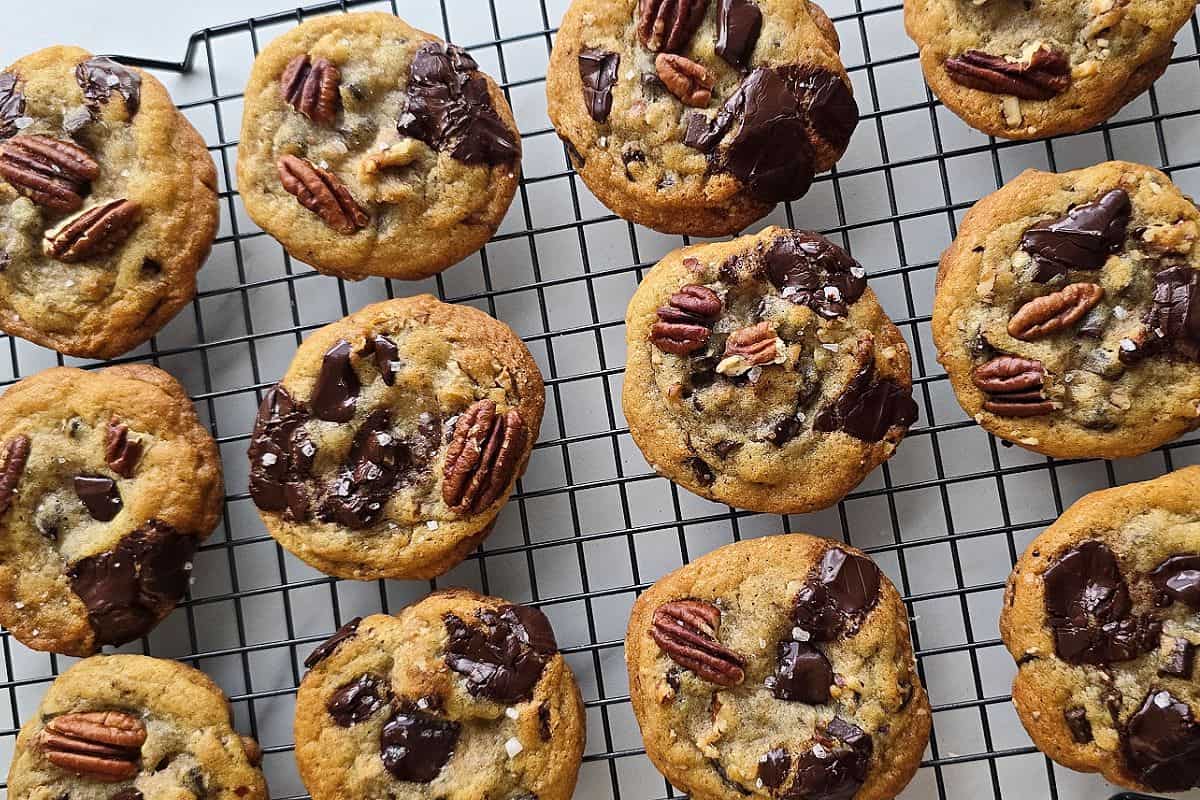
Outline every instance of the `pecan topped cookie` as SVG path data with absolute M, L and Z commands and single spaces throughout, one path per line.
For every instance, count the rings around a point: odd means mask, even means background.
M 1019 667 L 1013 686 L 1013 700 L 1022 722 L 1038 747 L 1057 762 L 1083 772 L 1101 772 L 1107 780 L 1128 788 L 1151 792 L 1177 792 L 1200 786 L 1200 687 L 1195 659 L 1200 633 L 1200 467 L 1189 467 L 1155 480 L 1093 493 L 1079 500 L 1029 546 L 1008 581 L 1001 624 L 1003 639 Z
M 165 372 L 143 364 L 90 371 L 56 367 L 16 383 L 0 399 L 0 599 L 0 621 L 19 641 L 36 649 L 81 656 L 99 651 L 103 645 L 120 645 L 145 635 L 175 608 L 189 586 L 194 552 L 218 522 L 223 494 L 220 457 L 213 439 L 201 425 L 183 388 Z
M 266 800 L 269 794 L 259 766 L 263 751 L 255 740 L 234 731 L 230 705 L 219 687 L 201 672 L 174 661 L 136 655 L 94 656 L 73 666 L 53 682 L 34 715 L 21 727 L 8 776 L 8 796 L 16 800 L 58 799 L 155 800 L 162 798 L 209 798 L 213 800 Z
M 508 327 L 474 308 L 444 304 L 427 295 L 377 303 L 313 333 L 300 348 L 283 380 L 264 395 L 249 445 L 249 491 L 271 534 L 300 558 L 327 573 L 349 578 L 434 577 L 454 566 L 484 538 L 524 468 L 539 430 L 544 406 L 543 380 L 527 348 Z
M 631 302 L 626 317 L 628 353 L 623 403 L 632 436 L 654 469 L 699 495 L 744 509 L 797 514 L 834 504 L 890 455 L 918 415 L 911 393 L 909 349 L 867 285 L 865 270 L 845 251 L 815 233 L 774 228 L 729 242 L 684 248 L 668 255 L 648 273 Z
M 802 197 L 808 190 L 815 174 L 829 169 L 844 152 L 859 119 L 848 76 L 838 56 L 839 41 L 831 21 L 818 6 L 805 0 L 574 0 L 557 34 L 549 68 L 547 91 L 550 117 L 569 151 L 573 165 L 599 199 L 621 216 L 667 233 L 718 236 L 736 232 L 769 213 L 776 203 Z
M 933 332 L 940 359 L 965 410 L 990 432 L 1036 451 L 1059 457 L 1124 457 L 1142 454 L 1200 425 L 1200 212 L 1161 171 L 1127 162 L 1110 162 L 1064 174 L 1028 171 L 976 204 L 964 219 L 957 239 L 942 257 L 933 317 Z
M 943 103 L 973 127 L 992 135 L 1013 139 L 1027 139 L 1082 131 L 1107 119 L 1149 87 L 1166 70 L 1174 48 L 1173 37 L 1192 16 L 1196 3 L 1188 0 L 958 0 L 904 0 L 906 30 L 919 47 L 921 64 L 927 83 Z
M 105 358 L 119 355 L 150 338 L 195 296 L 197 271 L 210 251 L 218 221 L 215 167 L 200 136 L 174 106 L 164 87 L 149 74 L 75 47 L 51 47 L 21 59 L 0 74 L 0 329 L 70 355 Z
M 315 800 L 356 800 L 363 798 L 474 800 L 478 798 L 569 800 L 574 789 L 584 743 L 584 707 L 573 675 L 559 651 L 549 621 L 541 611 L 461 589 L 438 592 L 394 616 L 375 615 L 349 623 L 310 656 L 296 702 L 296 757 L 302 779 Z
M 238 162 L 239 187 L 249 215 L 293 255 L 326 273 L 354 280 L 373 275 L 405 279 L 426 278 L 458 262 L 482 247 L 495 231 L 515 194 L 520 168 L 521 141 L 504 95 L 466 51 L 415 29 L 389 13 L 353 13 L 313 18 L 270 43 L 256 59 L 247 89 Z
M 635 602 L 625 643 L 631 698 L 650 759 L 671 783 L 697 800 L 783 799 L 788 800 L 885 800 L 899 794 L 918 768 L 932 725 L 929 704 L 916 672 L 905 609 L 894 587 L 866 555 L 841 543 L 799 534 L 767 537 L 725 546 L 662 578 Z

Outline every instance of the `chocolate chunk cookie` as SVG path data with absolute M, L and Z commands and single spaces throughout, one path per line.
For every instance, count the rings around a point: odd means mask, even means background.
M 0 399 L 0 623 L 31 648 L 78 656 L 94 654 L 104 645 L 120 645 L 145 635 L 174 609 L 188 587 L 195 549 L 218 523 L 223 495 L 221 462 L 214 440 L 199 422 L 185 390 L 165 372 L 146 365 L 127 365 L 92 371 L 56 367 L 16 383 Z
M 648 273 L 629 305 L 626 321 L 628 353 L 623 402 L 632 436 L 653 468 L 696 494 L 738 507 L 773 513 L 801 513 L 825 507 L 838 501 L 892 453 L 918 415 L 911 393 L 909 350 L 899 332 L 887 317 L 866 282 L 865 270 L 842 249 L 814 233 L 770 227 L 756 236 L 680 249 L 668 255 Z
M 8 776 L 9 797 L 15 800 L 151 800 L 197 798 L 212 800 L 266 800 L 269 794 L 259 766 L 263 752 L 255 741 L 234 731 L 230 705 L 219 687 L 201 672 L 174 661 L 137 655 L 96 656 L 78 663 L 54 681 L 35 714 L 21 727 Z
M 866 555 L 844 544 L 802 534 L 766 537 L 725 546 L 662 578 L 634 604 L 626 641 L 631 699 L 650 759 L 673 785 L 697 800 L 742 800 L 749 797 L 791 800 L 882 800 L 895 797 L 915 774 L 929 736 L 932 713 L 916 672 L 905 608 L 895 588 Z
M 548 113 L 569 152 L 573 166 L 600 200 L 621 217 L 667 233 L 718 236 L 734 233 L 769 213 L 778 202 L 797 199 L 807 192 L 815 174 L 830 169 L 845 150 L 859 119 L 848 76 L 838 56 L 839 40 L 831 21 L 818 6 L 805 0 L 574 0 L 561 24 L 548 70 Z
M 1172 38 L 1191 17 L 1196 4 L 1189 0 L 924 0 L 904 0 L 907 33 L 919 46 L 921 65 L 927 82 L 943 103 L 973 127 L 991 135 L 1012 139 L 1028 139 L 1082 131 L 1107 119 L 1144 91 L 1165 71 L 1175 46 Z
M 315 800 L 357 800 L 367 798 L 474 800 L 478 798 L 570 800 L 585 743 L 584 708 L 573 674 L 558 650 L 549 622 L 541 611 L 461 589 L 438 592 L 394 616 L 378 615 L 351 622 L 311 654 L 296 702 L 296 757 L 302 779 Z
M 499 88 L 464 50 L 411 27 L 387 13 L 353 13 L 313 18 L 271 42 L 256 59 L 247 88 L 238 162 L 239 187 L 250 217 L 285 246 L 289 253 L 323 272 L 354 280 L 373 275 L 404 279 L 426 278 L 466 258 L 486 243 L 507 211 L 519 182 L 521 143 L 511 111 Z
M 1200 467 L 1189 467 L 1155 480 L 1093 493 L 1079 500 L 1030 545 L 1009 578 L 1000 626 L 1004 641 L 1020 668 L 1013 684 L 1013 699 L 1022 721 L 1038 748 L 1062 765 L 1085 772 L 1101 772 L 1107 780 L 1131 789 L 1158 792 L 1184 791 L 1200 785 L 1200 695 L 1195 659 L 1200 633 Z
M 196 273 L 210 251 L 218 223 L 215 167 L 201 137 L 172 103 L 164 87 L 149 74 L 73 47 L 52 47 L 23 58 L 0 73 L 0 330 L 71 355 L 100 358 L 116 357 L 150 338 L 196 295 Z
M 284 378 L 263 399 L 250 443 L 250 493 L 272 535 L 295 555 L 328 574 L 357 579 L 436 577 L 458 563 L 484 538 L 523 470 L 539 431 L 544 405 L 543 380 L 529 351 L 508 326 L 470 307 L 446 305 L 427 295 L 377 303 L 313 333 L 300 348 Z
M 1055 457 L 1124 457 L 1142 454 L 1200 425 L 1200 211 L 1161 172 L 1135 163 L 1109 162 L 1063 175 L 1029 170 L 975 205 L 962 222 L 958 238 L 942 257 L 932 328 L 939 354 L 963 408 L 991 433 Z

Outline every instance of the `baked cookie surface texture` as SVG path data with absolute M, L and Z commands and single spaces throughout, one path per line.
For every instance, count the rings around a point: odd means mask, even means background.
M 797 199 L 807 192 L 815 174 L 829 170 L 845 150 L 859 119 L 848 74 L 838 57 L 839 41 L 832 22 L 818 6 L 805 0 L 574 0 L 559 28 L 547 76 L 548 111 L 577 171 L 600 200 L 621 217 L 666 233 L 718 236 L 734 233 L 766 215 L 779 202 Z
M 1107 780 L 1128 788 L 1155 793 L 1184 791 L 1200 784 L 1200 694 L 1195 662 L 1200 630 L 1200 467 L 1189 467 L 1154 480 L 1088 494 L 1028 546 L 1008 581 L 1001 623 L 1001 636 L 1019 667 L 1013 686 L 1013 700 L 1022 722 L 1040 750 L 1059 763 L 1076 770 L 1102 773 Z
M 480 249 L 498 228 L 519 183 L 521 143 L 511 111 L 500 89 L 465 50 L 413 28 L 391 14 L 368 12 L 315 17 L 271 42 L 256 59 L 247 88 L 238 159 L 239 188 L 250 217 L 299 259 L 328 274 L 355 280 L 373 275 L 417 280 L 436 274 Z
M 219 687 L 201 672 L 174 661 L 137 655 L 94 656 L 77 664 L 53 681 L 36 713 L 21 727 L 8 777 L 8 797 L 12 800 L 169 800 L 265 800 L 269 795 L 259 766 L 263 751 L 253 739 L 236 733 L 229 703 Z
M 215 167 L 201 137 L 173 104 L 164 86 L 149 74 L 75 47 L 51 47 L 23 58 L 0 73 L 0 330 L 70 355 L 98 358 L 116 357 L 150 338 L 196 295 L 196 273 L 210 252 L 218 222 Z
M 842 249 L 814 233 L 771 227 L 754 236 L 677 250 L 664 258 L 645 277 L 627 309 L 627 363 L 623 394 L 624 412 L 635 442 L 656 471 L 699 495 L 740 508 L 777 513 L 799 513 L 824 508 L 838 501 L 892 453 L 918 415 L 912 398 L 909 349 L 867 285 L 864 269 Z
M 493 800 L 571 800 L 584 746 L 584 706 L 573 675 L 559 651 L 549 622 L 541 611 L 459 589 L 437 592 L 395 616 L 375 615 L 349 623 L 310 655 L 296 702 L 296 756 L 303 781 L 315 800 L 357 800 L 361 798 Z
M 447 305 L 427 295 L 376 303 L 313 333 L 301 346 L 282 381 L 264 395 L 249 447 L 250 493 L 271 535 L 297 556 L 326 573 L 355 579 L 436 577 L 458 563 L 490 532 L 492 523 L 523 471 L 540 428 L 545 399 L 541 375 L 526 346 L 506 325 L 471 307 Z
M 866 555 L 841 543 L 802 534 L 765 537 L 725 546 L 662 578 L 635 602 L 625 644 L 631 698 L 650 759 L 672 784 L 698 800 L 752 798 L 794 800 L 880 800 L 897 796 L 917 771 L 929 734 L 932 714 L 916 672 L 905 607 L 894 587 Z
M 933 317 L 933 332 L 939 355 L 964 410 L 991 433 L 1044 454 L 1059 457 L 1128 457 L 1147 452 L 1200 425 L 1200 213 L 1163 173 L 1149 167 L 1123 162 L 1110 162 L 1063 174 L 1028 171 L 976 204 L 963 220 L 958 237 L 941 259 Z
M 1173 38 L 1195 11 L 1194 0 L 978 0 L 904 0 L 906 30 L 918 46 L 925 80 L 942 102 L 974 128 L 990 134 L 1011 139 L 1028 139 L 1082 131 L 1107 119 L 1148 88 L 1167 69 L 1174 47 Z
M 147 365 L 126 365 L 91 371 L 56 367 L 20 381 L 0 396 L 0 623 L 28 647 L 76 656 L 90 655 L 105 645 L 120 645 L 145 635 L 174 609 L 188 588 L 195 550 L 219 522 L 223 492 L 221 461 L 215 442 L 199 421 L 185 390 L 169 374 Z

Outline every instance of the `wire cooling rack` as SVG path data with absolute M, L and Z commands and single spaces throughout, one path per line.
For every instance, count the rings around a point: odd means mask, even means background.
M 1050 460 L 998 442 L 965 417 L 936 361 L 929 326 L 937 259 L 969 205 L 1027 167 L 1066 170 L 1117 157 L 1160 166 L 1193 195 L 1200 195 L 1200 29 L 1195 18 L 1183 29 L 1167 75 L 1107 125 L 1084 134 L 1029 143 L 997 142 L 967 128 L 929 95 L 895 0 L 827 0 L 863 117 L 846 156 L 803 200 L 777 209 L 767 222 L 820 230 L 846 246 L 867 267 L 873 287 L 912 347 L 920 419 L 893 459 L 834 509 L 789 519 L 741 512 L 696 498 L 653 474 L 628 435 L 620 409 L 625 305 L 646 268 L 684 241 L 635 227 L 612 216 L 578 181 L 545 115 L 544 73 L 555 30 L 569 0 L 347 0 L 200 30 L 177 63 L 123 57 L 129 63 L 158 70 L 184 112 L 206 137 L 221 179 L 222 226 L 196 301 L 146 346 L 120 360 L 150 361 L 181 378 L 220 445 L 229 492 L 222 525 L 197 556 L 189 599 L 145 640 L 122 649 L 184 660 L 213 676 L 231 697 L 238 726 L 262 742 L 273 798 L 305 797 L 293 762 L 292 713 L 304 656 L 344 621 L 359 614 L 395 611 L 437 586 L 464 585 L 544 608 L 584 691 L 589 742 L 576 795 L 581 800 L 658 800 L 678 796 L 646 760 L 628 699 L 621 640 L 635 594 L 672 569 L 730 540 L 801 530 L 845 540 L 871 552 L 901 590 L 910 611 L 919 667 L 934 706 L 934 733 L 922 768 L 903 798 L 1051 798 L 1093 800 L 1116 791 L 1101 780 L 1056 767 L 1031 746 L 1008 700 L 1014 666 L 997 637 L 1004 578 L 1026 543 L 1087 491 L 1151 477 L 1200 460 L 1200 437 L 1187 437 L 1143 458 L 1118 462 Z M 529 345 L 547 378 L 547 415 L 527 473 L 482 550 L 438 581 L 361 583 L 333 580 L 291 557 L 267 536 L 247 494 L 247 437 L 262 392 L 280 377 L 304 334 L 372 301 L 422 291 L 481 308 L 512 325 Z M 264 43 L 313 14 L 384 9 L 465 46 L 507 92 L 524 138 L 524 178 L 499 234 L 483 251 L 431 281 L 408 285 L 375 279 L 353 284 L 322 276 L 291 259 L 246 217 L 233 183 L 243 88 L 252 58 Z M 9 762 L 19 724 L 33 713 L 49 682 L 73 660 L 29 651 L 3 632 L 0 642 L 5 703 L 0 704 L 0 761 Z M 3 336 L 0 385 L 56 364 L 91 365 Z

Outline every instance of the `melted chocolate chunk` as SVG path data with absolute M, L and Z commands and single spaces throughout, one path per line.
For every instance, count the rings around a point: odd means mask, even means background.
M 311 669 L 334 653 L 339 645 L 355 636 L 359 625 L 362 621 L 362 617 L 355 617 L 340 628 L 330 637 L 313 650 L 305 660 L 304 665 L 307 669 Z
M 340 340 L 325 353 L 320 371 L 312 391 L 309 403 L 313 413 L 318 419 L 334 422 L 347 422 L 353 418 L 360 389 L 360 383 L 351 361 L 352 349 L 350 343 L 344 340 Z
M 865 781 L 873 749 L 873 743 L 870 737 L 856 726 L 835 717 L 826 728 L 827 739 L 816 742 L 796 759 L 796 773 L 792 783 L 783 796 L 787 800 L 851 800 Z
M 303 521 L 309 517 L 310 501 L 305 483 L 308 478 L 317 449 L 304 426 L 311 418 L 306 407 L 293 399 L 282 385 L 277 385 L 266 393 L 259 409 L 248 450 L 250 464 L 249 489 L 256 506 L 264 511 L 281 511 L 288 520 Z
M 1093 730 L 1084 708 L 1076 707 L 1064 710 L 1064 718 L 1073 739 L 1077 744 L 1087 744 L 1093 741 Z
M 1140 341 L 1135 341 L 1132 349 L 1122 348 L 1119 353 L 1120 362 L 1130 365 L 1137 363 L 1148 357 L 1170 351 L 1192 361 L 1200 361 L 1200 272 L 1185 266 L 1176 266 L 1156 273 L 1152 304 L 1143 319 L 1146 331 Z
M 105 522 L 110 521 L 119 513 L 123 506 L 122 500 L 116 484 L 112 479 L 102 476 L 93 476 L 81 475 L 74 478 L 74 490 L 92 518 Z
M 384 726 L 381 735 L 381 758 L 386 769 L 398 780 L 420 783 L 429 783 L 435 779 L 452 756 L 461 732 L 461 725 L 456 722 L 439 718 L 421 711 L 411 704 L 403 703 Z
M 684 463 L 691 469 L 697 480 L 701 485 L 707 487 L 712 486 L 715 482 L 716 476 L 709 465 L 702 459 L 698 457 L 692 457 L 685 459 Z
M 823 642 L 831 641 L 843 632 L 853 633 L 862 619 L 878 602 L 881 576 L 878 567 L 868 558 L 849 553 L 836 547 L 827 550 L 816 570 L 796 596 L 793 612 L 793 620 L 797 626 L 808 633 L 814 641 Z
M 617 53 L 592 49 L 587 49 L 580 52 L 578 59 L 585 103 L 592 120 L 603 123 L 608 119 L 612 108 L 612 89 L 616 81 L 621 57 Z
M 807 192 L 814 176 L 815 158 L 814 139 L 822 139 L 836 149 L 844 149 L 858 121 L 858 109 L 851 93 L 838 75 L 816 67 L 793 65 L 781 67 L 760 67 L 751 72 L 710 123 L 701 114 L 695 113 L 688 118 L 684 144 L 707 153 L 713 167 L 730 173 L 746 184 L 753 195 L 767 203 L 797 199 Z M 724 147 L 717 148 L 724 138 Z
M 365 355 L 372 355 L 383 382 L 388 386 L 394 386 L 396 373 L 404 365 L 400 362 L 398 348 L 394 341 L 382 334 L 376 334 L 368 340 L 361 354 Z
M 1159 666 L 1158 673 L 1163 676 L 1190 679 L 1194 668 L 1195 654 L 1196 647 L 1188 639 L 1163 637 L 1166 647 L 1163 660 Z
M 918 416 L 918 407 L 912 396 L 911 387 L 904 387 L 889 379 L 877 380 L 874 359 L 858 372 L 841 395 L 814 418 L 814 429 L 826 433 L 841 430 L 853 437 L 870 443 L 882 441 L 893 427 L 906 428 L 915 422 Z
M 1131 616 L 1132 605 L 1128 588 L 1121 574 L 1119 564 L 1110 549 L 1100 541 L 1086 541 L 1063 555 L 1045 571 L 1045 606 L 1049 624 L 1053 631 L 1058 656 L 1069 663 L 1100 665 L 1132 659 L 1157 647 L 1161 626 L 1148 618 Z
M 120 645 L 144 635 L 159 619 L 176 606 L 188 586 L 192 560 L 196 547 L 196 537 L 179 533 L 164 523 L 152 520 L 125 537 L 111 550 L 81 559 L 70 566 L 67 573 L 72 589 L 85 605 L 98 644 Z
M 368 719 L 391 702 L 392 693 L 386 679 L 370 673 L 365 673 L 340 687 L 329 700 L 326 705 L 327 711 L 339 726 L 348 727 Z
M 1026 231 L 1021 240 L 1021 248 L 1031 256 L 1036 266 L 1034 281 L 1045 283 L 1072 270 L 1093 270 L 1101 268 L 1109 255 L 1120 250 L 1124 242 L 1132 208 L 1128 194 L 1123 189 L 1114 189 L 1096 201 L 1080 205 L 1071 210 L 1065 217 L 1040 223 Z
M 1151 690 L 1140 709 L 1131 716 L 1125 730 L 1125 748 L 1130 765 L 1140 781 L 1155 790 L 1167 792 L 1182 791 L 1200 785 L 1200 726 L 1195 722 L 1191 708 L 1166 690 L 1156 691 Z
M 76 81 L 83 90 L 85 100 L 90 107 L 95 110 L 101 105 L 109 102 L 114 91 L 118 92 L 124 99 L 127 111 L 131 118 L 139 110 L 142 78 L 138 73 L 106 57 L 99 56 L 80 63 L 75 70 Z
M 740 70 L 746 69 L 761 32 L 763 17 L 758 5 L 752 0 L 720 0 L 717 18 L 717 36 L 715 52 L 730 65 Z
M 792 641 L 783 641 L 778 644 L 776 672 L 766 680 L 766 685 L 777 699 L 816 705 L 828 702 L 830 698 L 830 689 L 834 681 L 832 666 L 824 654 L 811 644 Z
M 470 693 L 500 703 L 511 704 L 528 700 L 541 677 L 545 666 L 557 651 L 557 645 L 548 620 L 540 610 L 510 604 L 498 610 L 484 609 L 477 612 L 478 625 L 469 624 L 454 614 L 447 614 L 444 618 L 448 639 L 446 646 L 446 663 L 456 672 L 464 676 Z
M 454 45 L 430 41 L 418 49 L 410 69 L 406 108 L 397 122 L 398 132 L 420 140 L 464 163 L 494 165 L 511 164 L 520 152 L 516 137 L 493 107 L 486 79 L 478 73 L 478 63 L 465 51 Z
M 791 231 L 774 240 L 763 254 L 763 260 L 770 280 L 784 298 L 795 304 L 807 306 L 825 318 L 832 319 L 846 315 L 849 307 L 861 297 L 866 287 L 865 270 L 844 250 L 818 234 L 804 231 Z
M 381 518 L 386 502 L 391 496 L 401 471 L 411 464 L 410 451 L 406 444 L 391 431 L 391 415 L 388 409 L 373 410 L 356 434 L 347 460 L 326 491 L 317 514 L 322 521 L 334 522 L 355 530 L 363 529 L 374 525 Z
M 117 792 L 110 800 L 144 800 L 144 796 L 140 790 L 130 787 Z
M 8 139 L 17 133 L 16 121 L 24 115 L 25 107 L 25 99 L 18 86 L 18 79 L 16 75 L 6 72 L 0 74 L 0 139 Z
M 1194 609 L 1200 610 L 1200 555 L 1177 555 L 1167 559 L 1151 572 L 1150 577 L 1161 594 L 1159 605 L 1167 606 L 1177 601 L 1182 602 Z
M 551 724 L 551 710 L 548 704 L 544 702 L 538 706 L 538 719 L 539 735 L 543 741 L 549 741 L 552 733 Z
M 769 751 L 760 758 L 758 764 L 757 777 L 764 787 L 770 789 L 779 789 L 787 779 L 791 766 L 791 756 L 786 750 L 777 748 Z

